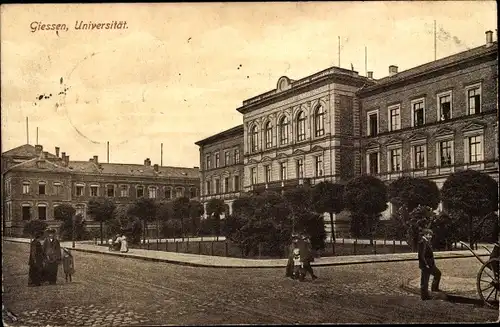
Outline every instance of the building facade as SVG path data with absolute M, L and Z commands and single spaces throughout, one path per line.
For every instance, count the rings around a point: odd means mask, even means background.
M 490 174 L 498 181 L 498 42 L 493 40 L 493 32 L 487 31 L 485 45 L 401 72 L 394 65 L 389 67 L 389 76 L 375 80 L 371 71 L 364 78 L 354 71 L 333 67 L 296 81 L 284 76 L 280 78 L 275 89 L 244 101 L 237 111 L 243 115 L 243 133 L 238 136 L 243 147 L 244 160 L 240 175 L 243 182 L 243 191 L 282 190 L 304 184 L 314 185 L 323 180 L 344 183 L 353 177 L 368 174 L 376 176 L 388 183 L 404 175 L 433 179 L 440 188 L 450 173 L 466 169 L 477 169 Z M 201 175 L 201 184 L 205 185 L 213 177 Z M 200 147 L 200 160 L 203 164 L 207 153 Z M 205 150 L 213 141 L 208 137 L 202 145 Z M 386 220 L 390 217 L 392 209 L 391 205 L 383 215 Z M 203 187 L 202 202 L 208 195 Z M 330 231 L 328 222 L 325 226 Z
M 51 226 L 57 227 L 60 223 L 54 220 L 54 209 L 60 204 L 70 204 L 83 216 L 86 221 L 92 221 L 92 217 L 86 215 L 88 202 L 93 198 L 100 197 L 110 197 L 118 206 L 130 204 L 140 197 L 155 198 L 161 200 L 169 200 L 182 196 L 198 199 L 199 195 L 199 168 L 163 167 L 156 164 L 152 165 L 150 159 L 146 159 L 143 164 L 129 164 L 101 163 L 96 155 L 88 161 L 70 161 L 68 156 L 63 152 L 60 158 L 56 148 L 56 156 L 44 151 L 41 145 L 34 146 L 25 145 L 6 152 L 2 156 L 2 161 L 6 163 L 2 174 L 3 180 L 3 227 L 7 234 L 16 235 L 20 234 L 25 223 L 32 219 L 45 220 Z M 19 158 L 19 153 L 30 152 L 21 161 Z
M 243 155 L 244 151 L 243 140 L 244 131 L 243 124 L 235 127 L 194 143 L 199 146 L 200 156 L 200 188 L 201 192 L 200 199 L 206 209 L 206 205 L 210 199 L 214 198 L 223 199 L 227 207 L 227 213 L 232 214 L 232 202 L 239 197 L 240 193 L 243 189 L 243 178 L 244 174 L 243 167 Z

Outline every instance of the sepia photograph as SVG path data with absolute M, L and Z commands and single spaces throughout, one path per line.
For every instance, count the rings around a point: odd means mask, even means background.
M 224 2 L 1 4 L 0 13 L 2 316 L 4 326 L 142 326 L 491 323 L 499 322 L 500 262 L 497 2 L 493 1 L 421 1 Z

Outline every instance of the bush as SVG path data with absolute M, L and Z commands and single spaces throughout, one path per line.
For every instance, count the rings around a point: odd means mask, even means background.
M 86 235 L 83 217 L 80 213 L 72 218 L 67 218 L 62 221 L 60 228 L 60 234 L 61 240 L 65 241 L 73 239 L 73 219 L 75 220 L 74 227 L 75 231 L 74 236 L 74 240 L 77 241 L 83 240 Z
M 34 238 L 37 236 L 41 236 L 47 228 L 48 225 L 45 221 L 36 219 L 37 220 L 31 220 L 25 224 L 23 230 L 23 234 L 26 235 L 31 236 L 29 237 Z

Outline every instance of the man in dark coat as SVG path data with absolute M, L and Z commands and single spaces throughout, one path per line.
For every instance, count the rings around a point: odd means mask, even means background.
M 43 281 L 43 273 L 44 255 L 43 248 L 41 243 L 42 237 L 41 233 L 37 233 L 34 238 L 30 244 L 29 270 L 29 275 L 28 286 L 40 286 Z
M 303 262 L 305 272 L 310 274 L 313 280 L 317 279 L 318 278 L 314 273 L 311 264 L 314 260 L 314 256 L 312 251 L 312 247 L 309 238 L 305 236 L 303 236 L 299 243 L 301 262 Z
M 427 300 L 431 298 L 428 292 L 428 287 L 430 275 L 433 275 L 433 281 L 431 287 L 431 292 L 439 292 L 439 286 L 441 275 L 441 271 L 436 267 L 431 243 L 433 232 L 429 229 L 424 229 L 422 232 L 422 237 L 418 245 L 418 253 L 419 267 L 421 270 L 421 300 Z
M 45 257 L 45 277 L 47 281 L 51 284 L 56 284 L 58 271 L 58 266 L 61 261 L 61 249 L 59 241 L 55 237 L 55 230 L 48 230 L 48 236 L 45 240 L 43 246 Z

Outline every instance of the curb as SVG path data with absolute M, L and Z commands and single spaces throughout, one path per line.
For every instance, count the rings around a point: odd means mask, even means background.
M 232 265 L 220 265 L 189 262 L 171 259 L 147 257 L 133 254 L 134 253 L 123 254 L 119 252 L 108 252 L 85 249 L 74 248 L 70 248 L 72 251 L 97 254 L 102 254 L 112 256 L 116 256 L 124 258 L 128 258 L 156 262 L 162 262 L 172 264 L 195 267 L 215 268 L 222 269 L 261 269 L 268 268 L 272 269 L 281 268 L 285 268 L 287 264 L 279 265 L 244 266 Z M 388 259 L 368 260 L 367 259 L 356 261 L 322 263 L 312 262 L 311 266 L 316 267 L 339 266 L 364 264 L 375 263 L 402 262 L 405 261 L 418 261 L 418 258 L 396 258 L 392 259 Z M 472 253 L 470 254 L 456 254 L 452 255 L 436 256 L 434 260 L 463 258 L 474 257 Z M 30 244 L 25 242 L 16 240 L 3 240 L 2 241 L 15 243 Z M 490 256 L 485 254 L 480 256 Z

